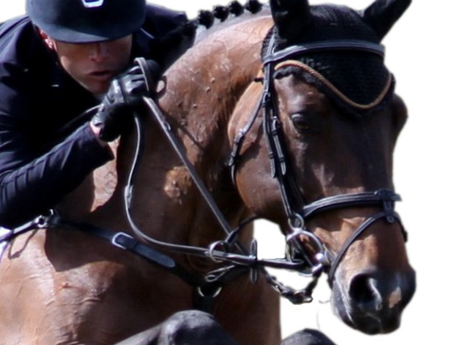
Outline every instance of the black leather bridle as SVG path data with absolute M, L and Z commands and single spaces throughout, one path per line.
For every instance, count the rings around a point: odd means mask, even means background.
M 274 87 L 274 70 L 276 64 L 297 56 L 303 56 L 312 52 L 335 51 L 357 51 L 384 56 L 384 47 L 379 44 L 357 40 L 332 40 L 292 46 L 274 53 L 276 36 L 272 35 L 268 47 L 267 52 L 263 58 L 263 93 L 258 105 L 247 125 L 240 130 L 234 141 L 230 162 L 233 180 L 236 173 L 236 163 L 245 137 L 254 123 L 256 118 L 261 110 L 263 111 L 263 128 L 269 154 L 272 176 L 277 179 L 284 208 L 288 221 L 290 233 L 286 234 L 286 242 L 290 245 L 291 257 L 305 262 L 309 268 L 309 273 L 316 278 L 323 269 L 328 272 L 329 284 L 333 283 L 336 271 L 347 250 L 359 236 L 378 220 L 385 219 L 388 223 L 399 222 L 401 226 L 403 237 L 407 242 L 407 234 L 403 227 L 399 216 L 394 210 L 394 203 L 401 200 L 399 195 L 388 189 L 360 193 L 337 195 L 324 198 L 309 204 L 306 204 L 292 173 L 289 163 L 289 159 L 285 145 L 278 109 L 278 103 Z M 381 207 L 382 211 L 368 218 L 355 230 L 353 234 L 343 245 L 339 252 L 334 255 L 329 252 L 318 237 L 306 228 L 305 224 L 319 213 L 329 210 L 356 206 L 375 207 Z M 308 239 L 316 248 L 316 252 L 309 256 L 301 242 L 301 238 Z

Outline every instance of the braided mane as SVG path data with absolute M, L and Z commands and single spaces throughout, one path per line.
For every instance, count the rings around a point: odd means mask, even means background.
M 220 20 L 222 22 L 226 20 L 231 15 L 238 17 L 246 11 L 248 11 L 253 14 L 257 13 L 262 9 L 263 5 L 257 0 L 248 0 L 244 6 L 237 1 L 233 1 L 227 6 L 215 6 L 212 11 L 207 10 L 203 10 L 199 11 L 198 17 L 194 20 L 190 21 L 196 25 L 202 25 L 208 29 L 213 25 L 216 19 Z
M 246 11 L 252 14 L 256 14 L 261 11 L 264 5 L 257 0 L 248 0 L 244 6 L 237 1 L 233 1 L 227 6 L 215 6 L 213 10 L 200 10 L 197 18 L 190 20 L 164 38 L 160 44 L 164 44 L 164 43 L 173 45 L 177 42 L 181 41 L 184 37 L 192 37 L 196 35 L 200 28 L 207 30 L 213 27 L 214 24 L 226 22 L 227 20 L 241 17 Z
M 212 11 L 204 10 L 199 11 L 197 18 L 189 20 L 180 26 L 152 44 L 152 51 L 174 50 L 175 47 L 179 47 L 185 42 L 191 42 L 192 46 L 212 32 L 210 29 L 215 28 L 223 28 L 215 24 L 231 24 L 240 19 L 248 18 L 243 14 L 254 15 L 269 7 L 261 3 L 257 0 L 248 0 L 244 6 L 237 1 L 233 1 L 227 6 L 215 6 Z

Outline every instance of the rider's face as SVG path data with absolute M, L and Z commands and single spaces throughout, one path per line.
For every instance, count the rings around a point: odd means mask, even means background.
M 70 43 L 54 40 L 41 31 L 41 35 L 48 47 L 56 52 L 60 63 L 66 72 L 84 87 L 91 92 L 95 94 L 102 94 L 108 91 L 111 80 L 122 71 L 127 68 L 131 53 L 132 43 L 132 34 L 116 40 L 91 43 Z

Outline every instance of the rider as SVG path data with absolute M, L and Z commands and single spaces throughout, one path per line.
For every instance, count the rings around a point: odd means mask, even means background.
M 138 0 L 27 0 L 27 15 L 8 21 L 0 26 L 0 226 L 13 227 L 25 222 L 54 206 L 73 190 L 94 170 L 114 158 L 107 142 L 116 139 L 131 120 L 132 109 L 138 105 L 146 90 L 145 81 L 139 67 L 132 67 L 134 58 L 141 57 L 157 61 L 160 71 L 164 69 L 186 49 L 190 37 L 179 34 L 187 21 L 186 15 Z M 78 115 L 96 106 L 98 110 L 91 120 L 78 121 Z

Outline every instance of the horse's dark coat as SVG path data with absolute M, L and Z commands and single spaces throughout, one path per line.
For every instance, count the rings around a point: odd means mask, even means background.
M 145 331 L 116 344 L 117 345 L 238 345 L 225 331 L 217 322 L 213 316 L 207 313 L 195 310 L 189 310 L 176 313 L 159 325 Z M 290 336 L 282 341 L 281 345 L 335 345 L 328 337 L 319 331 L 311 329 L 304 329 Z
M 176 313 L 161 324 L 153 328 L 136 335 L 117 344 L 118 345 L 238 345 L 223 329 L 217 322 L 213 316 L 207 313 L 195 310 L 189 310 Z
M 283 341 L 280 345 L 336 345 L 328 337 L 319 331 L 311 329 L 304 329 L 290 336 Z

